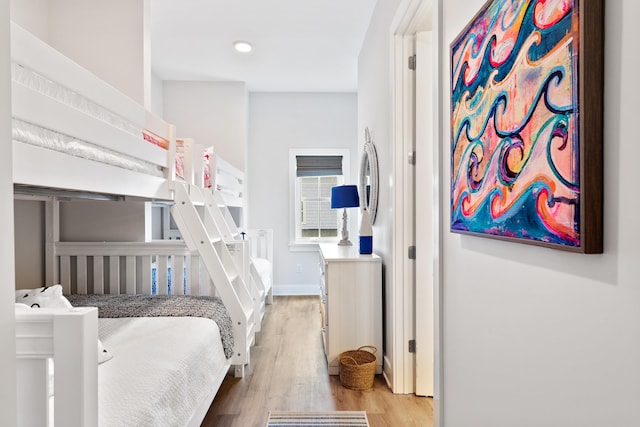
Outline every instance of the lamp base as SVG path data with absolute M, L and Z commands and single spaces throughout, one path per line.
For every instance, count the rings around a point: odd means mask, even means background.
M 338 246 L 352 246 L 352 242 L 349 239 L 349 233 L 347 225 L 347 215 L 346 208 L 344 208 L 343 213 L 342 220 L 343 218 L 342 230 L 341 235 L 342 239 L 338 242 Z

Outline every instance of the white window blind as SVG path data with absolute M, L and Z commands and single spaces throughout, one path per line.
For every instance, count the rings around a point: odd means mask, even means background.
M 301 237 L 306 238 L 313 238 L 337 236 L 337 220 L 336 211 L 331 209 L 331 187 L 338 185 L 338 176 L 324 176 L 322 177 L 305 177 L 299 178 L 301 215 L 300 222 Z

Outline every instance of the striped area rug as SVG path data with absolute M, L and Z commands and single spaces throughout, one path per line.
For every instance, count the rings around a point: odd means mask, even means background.
M 317 412 L 270 411 L 268 420 L 267 427 L 311 427 L 320 426 L 343 427 L 368 427 L 369 425 L 365 411 L 339 411 Z

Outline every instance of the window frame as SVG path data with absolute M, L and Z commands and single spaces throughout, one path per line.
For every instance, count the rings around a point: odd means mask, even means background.
M 345 148 L 309 149 L 294 149 L 289 149 L 289 181 L 290 185 L 289 200 L 290 248 L 304 248 L 310 246 L 317 247 L 317 243 L 332 242 L 337 242 L 340 237 L 340 228 L 338 228 L 338 237 L 314 238 L 297 238 L 297 222 L 296 217 L 301 198 L 297 182 L 296 168 L 297 168 L 296 156 L 342 156 L 342 173 L 343 183 L 350 183 L 350 150 Z M 338 216 L 338 211 L 335 215 Z

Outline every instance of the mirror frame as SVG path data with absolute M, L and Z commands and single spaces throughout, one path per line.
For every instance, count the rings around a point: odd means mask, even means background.
M 360 204 L 361 210 L 367 208 L 370 214 L 372 225 L 375 221 L 378 201 L 378 189 L 379 181 L 378 162 L 376 150 L 371 138 L 371 135 L 368 126 L 365 129 L 365 141 L 364 148 L 361 160 L 359 178 L 359 186 Z M 371 185 L 369 205 L 366 204 L 366 173 L 367 163 L 369 167 Z

